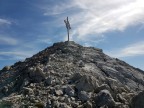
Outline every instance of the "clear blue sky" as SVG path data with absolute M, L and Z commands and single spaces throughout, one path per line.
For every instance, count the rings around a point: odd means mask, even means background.
M 72 27 L 70 34 L 71 35 L 70 39 L 82 45 L 87 46 L 92 46 L 102 48 L 105 53 L 112 57 L 115 57 L 121 59 L 134 66 L 144 70 L 144 4 L 144 0 L 0 0 L 0 68 L 6 65 L 11 65 L 17 61 L 21 61 L 28 57 L 30 57 L 34 54 L 40 51 L 56 42 L 63 41 L 67 40 L 66 31 L 65 25 L 63 20 L 68 16 Z

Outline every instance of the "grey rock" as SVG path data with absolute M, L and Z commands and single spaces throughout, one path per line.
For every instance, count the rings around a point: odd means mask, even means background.
M 55 90 L 55 92 L 56 96 L 60 96 L 63 95 L 63 91 L 61 90 Z
M 45 80 L 45 76 L 42 69 L 39 67 L 35 67 L 37 68 L 29 68 L 29 76 L 31 81 L 35 83 L 38 83 Z
M 130 108 L 129 105 L 126 105 L 119 102 L 117 102 L 116 101 L 115 106 L 114 108 Z
M 48 77 L 45 81 L 46 86 L 47 85 L 50 85 L 54 84 L 55 81 L 54 80 L 52 77 Z
M 97 95 L 95 99 L 95 104 L 96 102 L 97 107 L 101 107 L 106 105 L 110 107 L 114 107 L 115 106 L 115 102 L 113 98 L 108 90 L 101 90 Z
M 8 87 L 6 86 L 4 86 L 1 90 L 1 92 L 5 95 L 7 95 L 8 91 Z
M 69 106 L 65 103 L 61 103 L 59 107 L 60 108 L 70 108 L 70 106 Z
M 79 67 L 84 67 L 85 65 L 83 61 L 81 59 L 79 62 Z
M 57 101 L 53 101 L 52 106 L 52 107 L 57 108 L 61 107 L 60 106 L 60 103 Z
M 25 87 L 23 87 L 23 92 L 21 92 L 25 95 L 29 95 L 34 94 L 34 93 L 33 89 Z
M 78 98 L 82 101 L 84 102 L 89 100 L 90 99 L 90 95 L 85 91 L 80 91 L 78 94 Z
M 78 73 L 74 73 L 71 79 L 73 82 L 78 81 L 82 76 L 82 74 Z
M 73 88 L 71 86 L 67 85 L 64 90 L 65 92 L 68 96 L 73 96 L 71 97 L 75 96 L 75 92 Z
M 101 85 L 98 87 L 97 87 L 95 91 L 96 93 L 100 92 L 100 91 L 105 89 L 110 90 L 110 88 L 107 84 L 103 84 Z
M 93 108 L 93 106 L 91 102 L 89 101 L 87 101 L 84 105 L 85 108 Z
M 78 81 L 76 84 L 76 89 L 77 87 L 78 91 L 86 91 L 90 92 L 93 91 L 99 86 L 96 79 L 94 78 L 96 77 L 85 75 L 83 75 Z
M 64 101 L 67 103 L 70 103 L 71 101 L 71 99 L 69 97 L 65 97 Z
M 77 108 L 79 105 L 79 103 L 77 102 L 71 102 L 71 106 L 74 108 Z
M 7 71 L 11 69 L 11 66 L 6 66 L 1 70 L 3 71 Z
M 124 98 L 123 97 L 121 94 L 117 94 L 116 96 L 117 100 L 118 101 L 122 103 L 126 103 L 126 99 Z
M 141 92 L 137 95 L 132 98 L 130 106 L 132 107 L 130 108 L 144 108 L 144 91 Z

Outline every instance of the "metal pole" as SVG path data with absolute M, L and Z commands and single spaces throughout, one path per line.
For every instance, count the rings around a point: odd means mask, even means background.
M 69 29 L 67 29 L 68 37 L 68 43 L 69 41 Z

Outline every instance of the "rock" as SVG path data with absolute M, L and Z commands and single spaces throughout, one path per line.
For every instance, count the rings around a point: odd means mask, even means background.
M 8 87 L 6 86 L 4 86 L 1 91 L 4 95 L 7 95 L 8 91 Z
M 67 104 L 71 102 L 71 101 L 69 97 L 65 97 L 64 101 L 66 102 L 64 103 L 68 103 Z
M 2 71 L 6 71 L 10 70 L 11 66 L 5 66 L 2 70 Z
M 96 102 L 97 107 L 101 107 L 106 105 L 110 107 L 110 108 L 114 106 L 115 104 L 114 100 L 109 91 L 107 90 L 101 90 L 97 95 L 95 99 L 95 104 Z
M 84 67 L 85 65 L 83 61 L 81 59 L 79 62 L 79 67 Z
M 44 103 L 40 102 L 36 103 L 35 102 L 35 106 L 38 108 L 44 108 L 45 104 L 44 106 Z
M 34 94 L 34 93 L 33 89 L 25 87 L 23 87 L 23 92 L 21 92 L 25 95 L 29 95 Z
M 131 108 L 127 105 L 125 105 L 119 102 L 116 102 L 114 108 Z
M 75 98 L 74 97 L 70 97 L 72 101 L 75 101 Z
M 69 96 L 73 96 L 71 97 L 75 96 L 75 92 L 71 86 L 67 85 L 64 90 L 64 92 Z
M 60 104 L 58 101 L 53 101 L 52 106 L 52 108 L 59 108 Z
M 89 92 L 93 91 L 99 86 L 96 79 L 94 78 L 96 77 L 85 75 L 83 75 L 78 81 L 76 84 L 76 89 L 77 87 L 78 91 L 85 91 Z
M 90 99 L 90 95 L 86 92 L 84 91 L 80 91 L 78 94 L 78 98 L 83 102 L 88 101 Z
M 53 95 L 55 94 L 56 89 L 54 87 L 50 87 L 49 89 L 49 93 Z
M 109 90 L 110 90 L 110 88 L 107 84 L 104 84 L 100 85 L 100 86 L 96 88 L 95 92 L 98 93 L 102 90 L 106 89 Z
M 130 108 L 144 108 L 144 91 L 141 92 L 137 95 L 132 98 L 130 106 L 132 107 Z
M 87 101 L 84 105 L 85 108 L 93 108 L 93 106 L 91 102 L 89 101 Z
M 60 96 L 63 95 L 63 91 L 61 90 L 55 90 L 55 92 L 56 96 Z
M 116 96 L 117 100 L 118 101 L 122 103 L 126 103 L 126 99 L 123 98 L 121 94 L 117 94 Z
M 37 68 L 29 68 L 28 72 L 29 70 L 29 76 L 31 81 L 35 83 L 38 83 L 45 80 L 45 76 L 41 68 L 39 67 L 35 67 Z
M 82 74 L 78 73 L 74 73 L 71 79 L 72 81 L 73 82 L 78 81 L 82 76 Z
M 45 81 L 45 84 L 49 86 L 49 85 L 53 85 L 55 81 L 54 81 L 52 77 L 48 77 Z
M 70 108 L 70 106 L 69 106 L 65 103 L 61 103 L 59 108 Z
M 59 102 L 64 102 L 65 98 L 66 97 L 60 96 L 58 99 Z
M 12 101 L 3 100 L 1 101 L 0 102 L 0 108 L 12 108 L 12 107 L 14 103 L 10 102 Z
M 71 106 L 74 108 L 77 108 L 79 105 L 79 103 L 75 102 L 71 102 Z

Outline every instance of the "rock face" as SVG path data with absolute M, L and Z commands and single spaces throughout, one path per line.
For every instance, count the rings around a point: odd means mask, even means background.
M 30 58 L 26 58 L 24 62 L 18 62 L 11 66 L 5 66 L 0 72 L 0 108 L 144 108 L 143 102 L 144 88 L 144 71 L 133 67 L 121 60 L 109 57 L 109 56 L 104 54 L 101 49 L 90 47 L 84 47 L 71 41 L 72 42 L 62 42 L 56 43 L 52 46 L 42 51 L 35 55 Z

